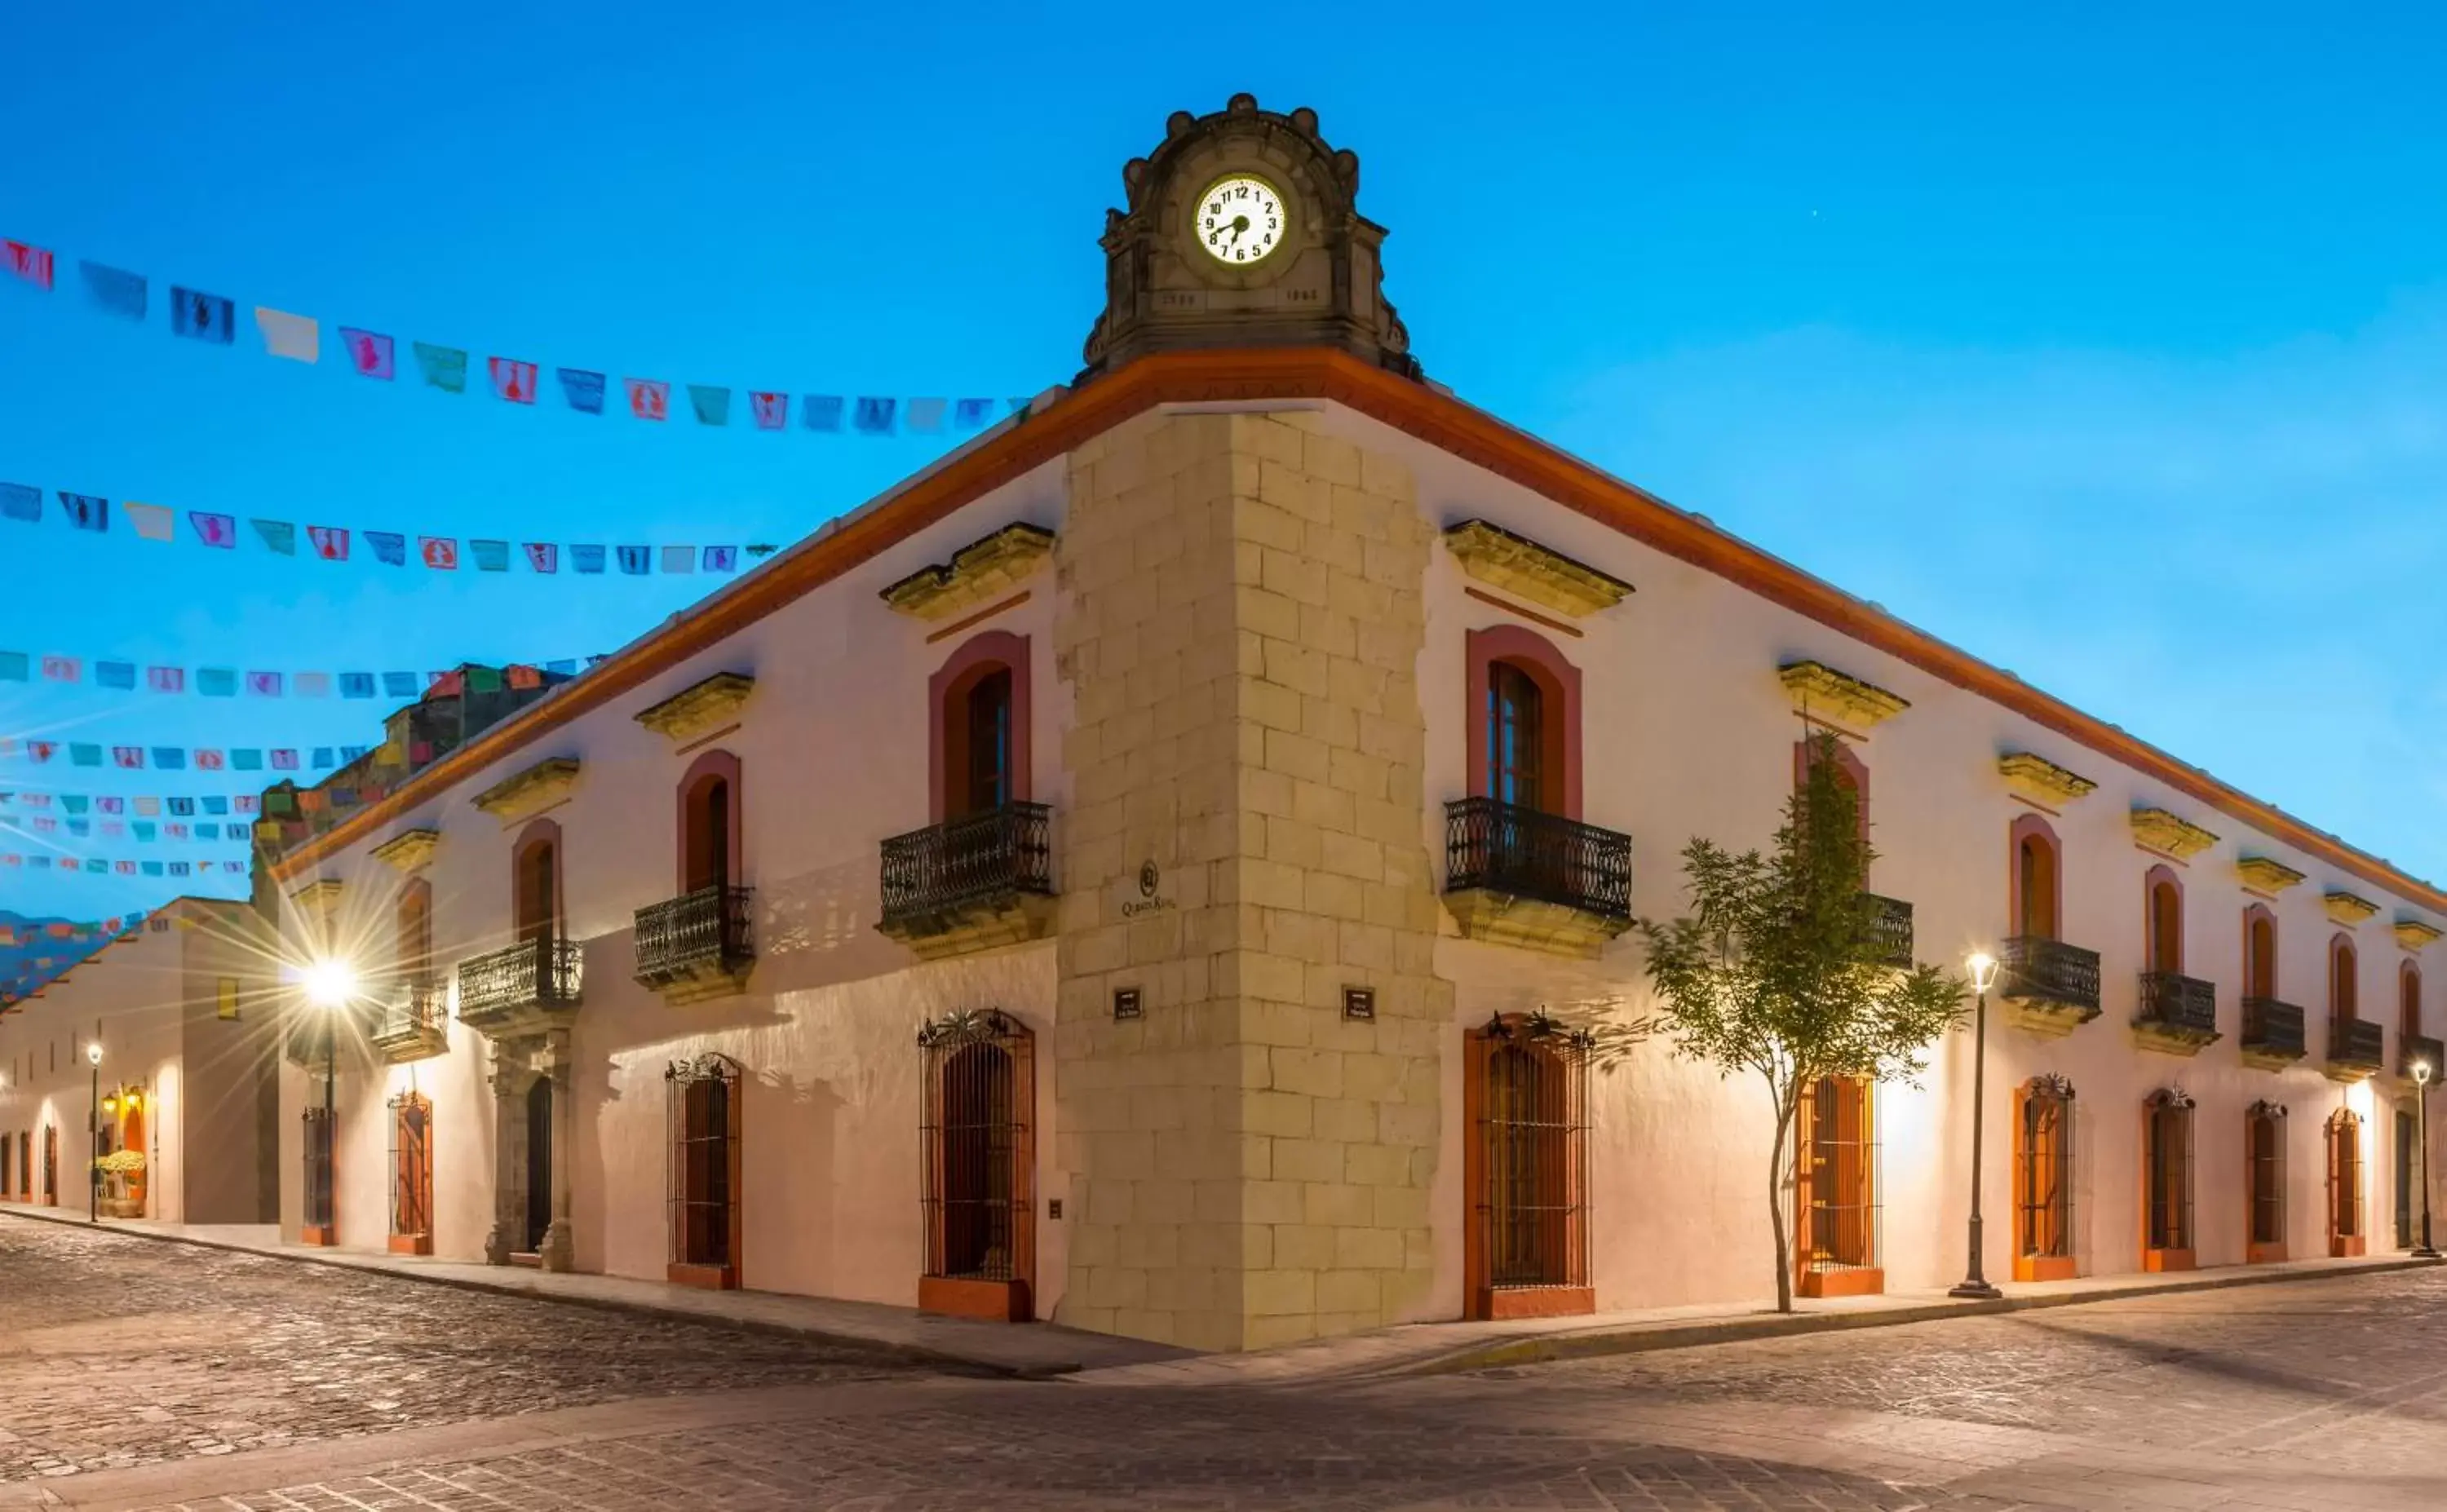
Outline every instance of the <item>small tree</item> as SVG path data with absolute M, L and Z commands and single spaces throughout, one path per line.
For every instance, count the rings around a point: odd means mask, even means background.
M 1698 837 L 1682 853 L 1694 915 L 1666 923 L 1641 920 L 1650 979 L 1678 1052 L 1715 1063 L 1723 1074 L 1755 1069 L 1769 1089 L 1775 1121 L 1768 1196 L 1774 1240 L 1778 1312 L 1793 1311 L 1793 1268 L 1784 1199 L 1795 1187 L 1796 1116 L 1803 1092 L 1828 1075 L 1917 1082 L 1925 1048 L 1963 1017 L 1964 982 L 1935 966 L 1896 962 L 1878 934 L 1880 905 L 1863 887 L 1873 853 L 1862 834 L 1855 794 L 1838 776 L 1835 738 L 1813 735 L 1804 783 L 1788 803 L 1771 852 L 1733 854 Z

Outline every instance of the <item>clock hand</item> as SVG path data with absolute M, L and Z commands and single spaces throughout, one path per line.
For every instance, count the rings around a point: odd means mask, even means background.
M 1232 222 L 1233 240 L 1237 242 L 1238 236 L 1248 229 L 1249 223 L 1246 216 L 1237 216 Z

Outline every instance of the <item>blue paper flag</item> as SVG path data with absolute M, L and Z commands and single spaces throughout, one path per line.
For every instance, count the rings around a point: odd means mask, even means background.
M 604 412 L 606 375 L 602 372 L 560 368 L 556 370 L 570 407 L 580 412 L 598 415 Z
M 687 386 L 692 407 L 701 425 L 715 426 L 727 425 L 731 391 L 729 387 L 691 384 Z
M 172 293 L 172 322 L 175 334 L 216 344 L 228 345 L 235 339 L 234 306 L 230 299 L 173 285 Z
M 343 764 L 352 763 L 370 754 L 370 747 L 364 746 L 342 746 L 339 749 L 340 758 Z
M 221 697 L 235 696 L 237 690 L 237 672 L 235 669 L 216 668 L 199 668 L 196 672 L 197 690 L 201 696 Z
M 167 863 L 169 875 L 175 877 L 182 877 L 190 875 L 191 869 L 191 863 L 181 860 L 175 860 Z
M 57 496 L 73 527 L 97 532 L 106 532 L 108 504 L 106 499 L 69 492 L 62 490 Z
M 548 673 L 574 675 L 577 670 L 577 661 L 573 658 L 550 660 L 543 664 L 543 670 Z
M 605 569 L 605 547 L 598 544 L 574 544 L 569 547 L 573 570 L 580 574 L 602 574 Z
M 100 743 L 69 743 L 70 765 L 78 766 L 98 767 L 103 765 L 102 748 Z
M 345 699 L 369 699 L 375 696 L 375 680 L 372 672 L 361 671 L 342 671 L 338 677 L 341 696 Z
M 220 834 L 220 827 L 218 823 L 199 822 L 194 826 L 195 838 L 199 840 L 218 840 Z
M 224 795 L 205 795 L 200 800 L 203 812 L 215 815 L 225 815 L 228 811 L 228 798 Z
M 405 534 L 367 530 L 360 533 L 381 564 L 404 567 L 406 558 Z
M 888 397 L 859 397 L 856 402 L 854 425 L 858 431 L 864 434 L 889 434 L 894 430 L 896 400 Z
M 31 659 L 29 653 L 18 652 L 0 652 L 0 681 L 25 682 L 29 680 Z
M 621 573 L 629 575 L 645 575 L 651 572 L 652 562 L 652 548 L 644 545 L 620 545 L 616 548 Z
M 133 691 L 137 678 L 137 665 L 128 662 L 98 661 L 93 664 L 94 682 L 98 687 Z
M 163 769 L 183 769 L 186 765 L 186 752 L 183 747 L 155 747 L 153 750 L 153 761 L 156 767 Z
M 312 766 L 316 769 L 328 769 L 337 765 L 333 747 L 314 747 L 312 752 Z
M 233 770 L 255 771 L 263 769 L 263 760 L 260 748 L 250 748 L 240 747 L 228 750 L 228 764 Z
M 0 482 L 0 518 L 39 524 L 42 517 L 42 490 L 36 486 Z
M 407 698 L 415 698 L 419 691 L 417 675 L 411 671 L 385 671 L 382 675 L 383 693 L 385 697 Z
M 504 539 L 470 539 L 467 544 L 477 570 L 484 572 L 507 572 L 509 564 L 509 542 Z
M 140 865 L 142 875 L 153 877 L 158 877 L 163 875 L 163 863 L 158 860 L 148 860 L 142 861 Z
M 803 400 L 803 426 L 808 430 L 825 432 L 837 432 L 841 429 L 844 402 L 841 395 L 807 395 Z
M 296 527 L 293 522 L 256 519 L 251 521 L 268 548 L 278 555 L 294 556 Z
M 705 571 L 711 573 L 728 573 L 735 571 L 737 548 L 733 546 L 707 546 L 702 549 L 702 564 Z
M 86 260 L 80 260 L 80 270 L 90 302 L 108 312 L 138 321 L 143 320 L 147 312 L 147 283 L 142 275 Z
M 958 401 L 955 411 L 955 425 L 962 428 L 974 428 L 987 424 L 991 417 L 992 399 L 983 398 L 964 398 Z

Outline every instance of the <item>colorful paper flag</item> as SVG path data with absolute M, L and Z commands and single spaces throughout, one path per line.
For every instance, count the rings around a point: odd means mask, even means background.
M 144 765 L 144 753 L 142 747 L 126 746 L 112 747 L 112 758 L 114 766 L 123 769 L 142 769 Z
M 42 517 L 42 490 L 38 487 L 14 483 L 0 483 L 0 517 L 30 523 L 39 523 Z
M 138 502 L 126 502 L 121 507 L 135 534 L 142 540 L 169 541 L 175 539 L 175 512 L 166 507 Z
M 153 761 L 156 768 L 167 770 L 184 770 L 186 764 L 186 753 L 183 747 L 158 747 L 153 748 Z
M 468 548 L 476 570 L 483 572 L 506 572 L 509 565 L 509 544 L 506 540 L 489 539 L 469 539 Z
M 635 418 L 657 422 L 666 421 L 668 414 L 669 384 L 663 381 L 630 378 L 624 380 L 631 412 Z
M 856 403 L 854 425 L 860 433 L 872 435 L 890 434 L 894 428 L 896 400 L 888 397 L 860 397 Z
M 47 291 L 54 286 L 54 255 L 51 251 L 16 240 L 0 240 L 0 264 L 15 276 Z
M 382 381 L 392 381 L 395 376 L 393 337 L 352 328 L 339 328 L 339 334 L 353 369 L 359 375 Z
M 552 543 L 528 542 L 522 545 L 532 571 L 541 574 L 551 575 L 558 572 L 558 546 Z
M 222 771 L 226 765 L 226 759 L 223 751 L 218 748 L 199 747 L 195 751 L 197 767 L 201 770 Z M 208 805 L 220 801 L 209 797 L 206 801 Z
M 237 533 L 236 517 L 229 515 L 189 511 L 190 525 L 202 545 L 223 549 L 234 549 L 237 543 Z
M 90 302 L 106 312 L 142 322 L 145 317 L 148 304 L 146 281 L 142 275 L 91 261 L 80 260 L 80 272 Z
M 228 751 L 230 769 L 239 771 L 257 771 L 263 769 L 263 756 L 260 748 L 235 747 Z
M 456 571 L 458 558 L 456 539 L 419 537 L 419 550 L 424 565 L 429 569 L 445 571 Z
M 605 548 L 599 544 L 574 544 L 569 547 L 573 570 L 580 575 L 599 575 L 605 571 Z
M 362 533 L 365 539 L 374 553 L 378 562 L 385 565 L 404 566 L 406 558 L 406 537 L 400 533 L 367 530 Z
M 43 678 L 47 681 L 68 683 L 80 682 L 82 677 L 82 664 L 78 658 L 47 654 L 42 657 L 41 666 Z
M 687 386 L 692 408 L 700 424 L 714 426 L 727 425 L 731 391 L 729 387 L 691 384 Z
M 569 407 L 579 412 L 600 415 L 604 410 L 606 376 L 603 372 L 561 368 L 557 369 L 557 377 L 562 387 Z
M 175 335 L 228 346 L 234 341 L 234 303 L 231 299 L 178 286 L 172 286 L 172 323 Z
M 750 391 L 749 395 L 756 427 L 763 430 L 774 431 L 786 428 L 787 420 L 788 397 L 787 393 L 765 391 Z
M 732 546 L 707 546 L 702 549 L 703 566 L 707 573 L 730 573 L 735 571 L 737 548 Z
M 108 503 L 104 498 L 63 491 L 57 491 L 57 496 L 73 527 L 95 532 L 107 532 Z
M 645 575 L 651 572 L 652 562 L 652 548 L 644 545 L 621 545 L 615 548 L 622 574 L 630 575 Z
M 198 690 L 200 696 L 215 697 L 234 696 L 237 690 L 237 675 L 235 669 L 218 668 L 199 668 L 196 674 Z
M 275 770 L 297 770 L 299 765 L 298 753 L 294 748 L 273 748 L 270 752 L 270 766 Z
M 695 549 L 690 545 L 664 546 L 662 553 L 662 572 L 667 575 L 693 574 L 695 567 Z
M 808 395 L 804 398 L 802 408 L 802 424 L 805 429 L 823 432 L 837 432 L 841 429 L 844 404 L 844 397 L 836 395 Z
M 535 404 L 538 369 L 535 363 L 495 356 L 488 358 L 488 368 L 493 388 L 497 397 L 507 402 L 530 405 Z
M 450 349 L 417 341 L 410 344 L 426 385 L 453 393 L 463 393 L 465 387 L 467 353 L 464 350 Z
M 185 682 L 185 669 L 175 667 L 155 666 L 147 668 L 147 684 L 151 690 L 160 693 L 180 693 L 184 691 Z
M 283 674 L 275 671 L 249 671 L 246 674 L 246 686 L 248 693 L 255 696 L 281 697 L 283 689 Z
M 403 671 L 385 671 L 382 675 L 383 692 L 385 697 L 401 698 L 414 698 L 418 691 L 415 673 Z
M 268 549 L 279 555 L 294 556 L 295 551 L 295 527 L 293 522 L 255 519 L 250 521 Z
M 268 356 L 313 364 L 319 360 L 319 325 L 314 319 L 264 307 L 255 307 L 255 315 Z
M 0 652 L 0 681 L 28 681 L 29 676 L 30 659 L 28 653 L 18 652 Z
M 135 687 L 137 670 L 135 664 L 122 661 L 97 661 L 92 668 L 96 686 L 116 690 L 132 690 Z
M 316 556 L 322 559 L 332 561 L 344 561 L 348 559 L 350 538 L 348 529 L 313 525 L 307 527 L 310 543 Z
M 293 678 L 293 690 L 296 696 L 304 698 L 325 698 L 330 696 L 332 689 L 331 673 L 323 671 L 297 671 Z
M 954 411 L 956 426 L 966 429 L 986 425 L 991 417 L 992 399 L 983 398 L 964 398 L 958 401 Z
M 340 693 L 344 699 L 370 699 L 375 696 L 375 678 L 370 671 L 342 671 L 338 678 Z

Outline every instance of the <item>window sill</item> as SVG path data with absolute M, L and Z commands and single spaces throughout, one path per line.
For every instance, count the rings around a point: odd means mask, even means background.
M 2144 1248 L 2142 1258 L 2142 1270 L 2149 1273 L 2186 1272 L 2196 1269 L 2195 1252 L 2191 1248 L 2164 1249 Z
M 1594 1288 L 1563 1286 L 1479 1287 L 1470 1317 L 1483 1320 L 1543 1318 L 1589 1314 L 1595 1313 Z
M 430 1256 L 432 1252 L 432 1241 L 429 1234 L 408 1235 L 394 1234 L 389 1237 L 388 1253 L 416 1256 Z
M 2248 1245 L 2246 1264 L 2259 1264 L 2284 1262 L 2287 1257 L 2287 1247 L 2284 1242 L 2267 1243 L 2252 1242 Z
M 301 1228 L 299 1241 L 303 1245 L 321 1247 L 333 1247 L 336 1243 L 335 1225 L 306 1225 Z
M 1804 1273 L 1800 1278 L 1798 1295 L 1806 1297 L 1822 1298 L 1882 1295 L 1884 1290 L 1884 1270 L 1877 1266 L 1843 1270 Z
M 2365 1256 L 2367 1239 L 2362 1236 L 2332 1236 L 2329 1240 L 2329 1253 L 2332 1257 L 2356 1257 Z
M 730 1265 L 672 1262 L 667 1265 L 667 1280 L 673 1284 L 716 1291 L 737 1290 L 740 1286 L 737 1268 Z
M 2077 1274 L 2077 1262 L 2073 1256 L 2018 1256 L 2013 1262 L 2013 1278 L 2018 1281 L 2033 1282 L 2075 1279 Z
M 921 1312 L 996 1322 L 1026 1322 L 1034 1319 L 1030 1284 L 1024 1280 L 996 1281 L 923 1276 L 920 1277 L 918 1308 Z

